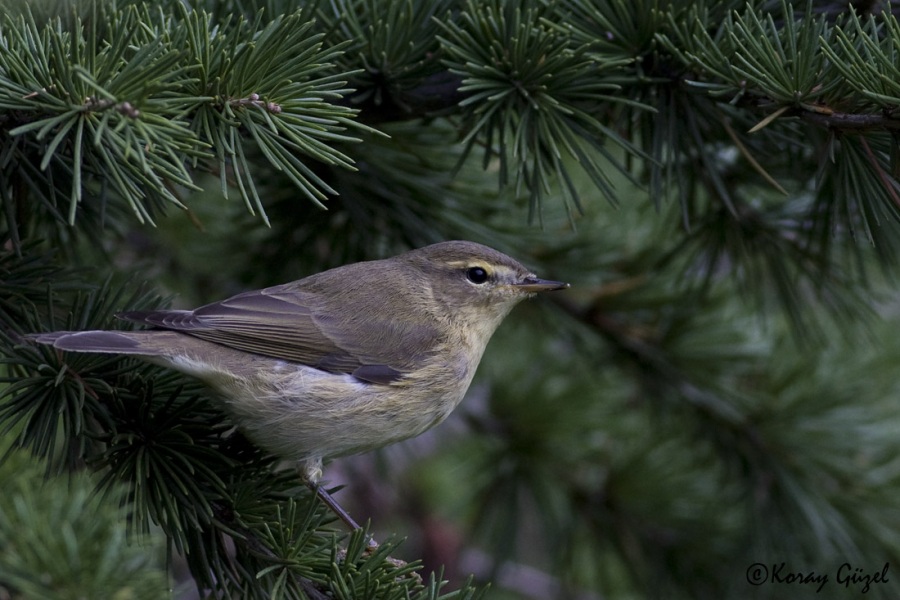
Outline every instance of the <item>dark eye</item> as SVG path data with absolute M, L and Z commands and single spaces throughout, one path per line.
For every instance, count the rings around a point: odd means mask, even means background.
M 471 267 L 466 271 L 466 275 L 468 280 L 475 284 L 483 284 L 490 278 L 486 270 L 480 267 Z

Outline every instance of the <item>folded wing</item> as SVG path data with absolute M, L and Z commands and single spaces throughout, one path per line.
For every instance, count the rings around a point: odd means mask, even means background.
M 365 302 L 366 310 L 356 306 L 354 298 L 343 298 L 344 310 L 337 311 L 327 303 L 336 301 L 314 291 L 304 290 L 295 283 L 245 293 L 190 311 L 172 310 L 127 312 L 119 315 L 123 319 L 159 328 L 177 331 L 236 349 L 311 366 L 331 372 L 352 374 L 364 380 L 376 383 L 390 383 L 412 369 L 423 354 L 429 354 L 439 338 L 437 329 L 431 324 L 411 323 L 398 318 L 397 311 L 385 310 L 385 302 Z

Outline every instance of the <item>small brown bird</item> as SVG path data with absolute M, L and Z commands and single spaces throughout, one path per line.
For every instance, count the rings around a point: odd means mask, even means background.
M 359 527 L 318 484 L 324 459 L 373 450 L 418 435 L 444 420 L 464 397 L 491 335 L 515 304 L 537 292 L 564 289 L 569 284 L 539 279 L 517 261 L 489 247 L 466 241 L 449 241 L 410 251 L 392 258 L 345 265 L 294 282 L 245 293 L 193 310 L 165 310 L 121 313 L 120 318 L 154 327 L 143 331 L 89 331 L 34 334 L 31 339 L 66 351 L 132 354 L 197 377 L 217 391 L 237 425 L 256 444 L 279 457 L 296 462 L 304 478 L 351 528 Z

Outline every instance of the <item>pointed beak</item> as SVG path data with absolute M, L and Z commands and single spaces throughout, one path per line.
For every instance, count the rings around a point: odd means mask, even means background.
M 521 282 L 513 284 L 515 288 L 524 292 L 530 293 L 559 290 L 569 288 L 570 284 L 562 282 L 546 280 L 531 276 L 523 279 Z

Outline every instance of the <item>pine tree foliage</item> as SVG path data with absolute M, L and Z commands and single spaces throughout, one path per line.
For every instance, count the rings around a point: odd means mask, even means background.
M 843 563 L 869 574 L 900 565 L 895 364 L 900 360 L 895 292 L 900 206 L 898 125 L 900 29 L 895 7 L 884 2 L 539 0 L 468 2 L 450 0 L 206 1 L 83 0 L 77 3 L 4 1 L 0 7 L 0 447 L 0 594 L 12 597 L 159 597 L 161 576 L 153 543 L 163 537 L 169 566 L 183 560 L 199 593 L 215 598 L 427 598 L 644 597 L 697 598 L 856 597 L 865 581 L 839 581 Z M 332 266 L 452 238 L 479 240 L 521 258 L 539 274 L 573 282 L 572 291 L 519 307 L 490 345 L 472 392 L 451 422 L 419 439 L 345 465 L 355 476 L 339 496 L 366 508 L 365 490 L 392 488 L 396 517 L 373 520 L 380 548 L 367 551 L 364 532 L 344 533 L 291 472 L 244 439 L 205 388 L 189 379 L 133 359 L 63 353 L 28 343 L 21 335 L 34 331 L 129 327 L 113 317 L 120 310 L 207 302 L 244 289 L 280 283 Z M 900 579 L 870 582 L 867 597 L 897 597 Z M 446 558 L 460 535 L 482 554 Z M 789 574 L 828 574 L 824 588 L 784 577 Z M 494 583 L 489 591 L 466 580 L 469 571 Z
M 120 486 L 104 498 L 94 493 L 95 482 L 83 474 L 55 478 L 44 482 L 40 469 L 26 452 L 20 451 L 7 455 L 0 470 L 0 479 L 4 492 L 0 501 L 0 592 L 6 597 L 45 599 L 114 598 L 156 599 L 164 595 L 169 587 L 166 576 L 161 567 L 158 535 L 139 546 L 129 543 L 126 534 L 127 510 L 119 502 L 123 495 Z
M 468 132 L 463 142 L 467 147 L 461 158 L 466 157 L 476 142 L 484 144 L 484 166 L 496 155 L 499 161 L 499 180 L 502 187 L 512 181 L 516 187 L 530 190 L 531 210 L 535 210 L 542 195 L 550 191 L 551 173 L 567 184 L 561 189 L 581 206 L 564 157 L 575 157 L 602 193 L 613 200 L 615 196 L 599 162 L 599 157 L 612 158 L 601 141 L 608 137 L 631 149 L 613 130 L 599 121 L 595 114 L 604 112 L 606 104 L 617 100 L 613 93 L 619 87 L 608 80 L 602 71 L 617 69 L 617 62 L 592 60 L 588 57 L 589 43 L 572 49 L 569 38 L 543 22 L 543 9 L 498 1 L 468 3 L 458 22 L 446 25 L 446 38 L 441 38 L 450 72 L 464 77 L 459 90 L 467 96 L 461 102 L 463 126 Z M 583 109 L 592 104 L 594 115 Z M 588 144 L 594 152 L 584 150 Z

